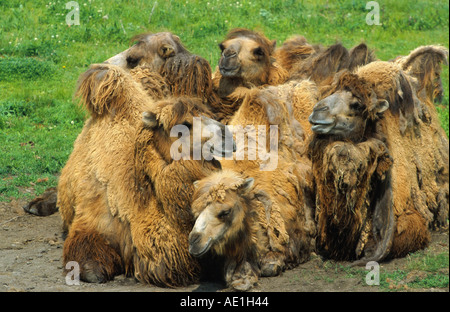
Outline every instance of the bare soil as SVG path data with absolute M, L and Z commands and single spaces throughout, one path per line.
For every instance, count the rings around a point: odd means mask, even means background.
M 102 284 L 93 284 L 81 282 L 80 285 L 67 285 L 63 274 L 62 255 L 63 240 L 61 234 L 61 221 L 59 213 L 46 217 L 39 217 L 25 213 L 22 208 L 28 200 L 20 199 L 8 203 L 0 201 L 0 292 L 24 291 L 29 292 L 137 292 L 168 292 L 229 291 L 220 283 L 202 283 L 183 288 L 169 289 L 141 284 L 134 279 L 123 276 L 117 276 L 113 281 Z M 356 275 L 345 269 L 350 264 L 344 262 L 336 263 L 322 260 L 319 256 L 313 255 L 309 261 L 291 270 L 287 270 L 277 277 L 261 278 L 258 284 L 252 291 L 257 292 L 377 292 L 387 290 L 378 286 L 367 286 L 364 276 Z M 448 233 L 434 233 L 432 243 L 425 252 L 437 254 L 449 251 L 449 237 Z M 380 264 L 380 271 L 392 271 L 406 268 L 408 257 Z M 426 289 L 410 289 L 401 285 L 391 285 L 401 291 L 439 291 L 448 292 L 450 288 Z M 409 277 L 422 276 L 424 272 L 415 271 L 410 273 Z

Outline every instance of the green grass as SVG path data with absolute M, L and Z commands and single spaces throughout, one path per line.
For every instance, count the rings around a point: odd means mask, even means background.
M 381 272 L 380 277 L 380 287 L 384 290 L 388 291 L 401 289 L 405 289 L 404 284 L 409 288 L 445 288 L 449 286 L 449 276 L 448 272 L 449 260 L 449 253 L 428 254 L 424 251 L 419 251 L 408 256 L 408 263 L 405 269 L 399 269 L 389 272 Z M 415 274 L 415 272 L 420 272 L 420 274 Z
M 0 0 L 0 139 L 0 201 L 21 196 L 20 188 L 34 185 L 38 194 L 46 187 L 57 185 L 57 176 L 71 152 L 74 140 L 80 131 L 87 115 L 73 103 L 72 98 L 78 76 L 92 63 L 100 62 L 129 47 L 129 39 L 136 34 L 149 31 L 155 32 L 168 30 L 178 35 L 190 51 L 202 55 L 215 67 L 219 58 L 218 44 L 229 30 L 236 27 L 244 27 L 262 31 L 271 39 L 276 39 L 279 45 L 287 38 L 295 34 L 302 34 L 312 43 L 331 44 L 339 40 L 349 48 L 363 41 L 376 50 L 377 57 L 385 61 L 406 53 L 420 45 L 439 44 L 449 47 L 449 5 L 447 1 L 380 1 L 380 26 L 366 24 L 365 19 L 368 12 L 365 8 L 367 1 L 358 0 L 342 1 L 301 1 L 295 0 L 255 1 L 198 0 L 178 1 L 111 1 L 83 0 L 78 2 L 80 6 L 80 25 L 66 26 L 65 18 L 69 11 L 65 7 L 66 1 L 32 1 Z M 449 105 L 448 82 L 448 67 L 444 67 L 442 77 L 445 93 L 439 112 L 443 127 L 448 131 L 448 109 Z M 47 182 L 36 183 L 37 179 L 47 178 Z
M 398 268 L 394 268 L 386 269 L 387 265 L 381 264 L 380 269 L 380 284 L 365 287 L 377 287 L 381 291 L 396 291 L 410 289 L 447 288 L 449 285 L 449 276 L 448 272 L 449 260 L 449 254 L 445 252 L 430 252 L 426 250 L 423 250 L 410 254 L 406 258 L 407 263 Z M 329 283 L 334 283 L 338 277 L 342 277 L 356 279 L 360 280 L 362 285 L 366 285 L 366 275 L 370 272 L 364 268 L 353 267 L 332 261 L 325 261 L 323 265 L 324 272 L 328 274 L 318 274 L 316 277 L 317 281 L 321 279 Z

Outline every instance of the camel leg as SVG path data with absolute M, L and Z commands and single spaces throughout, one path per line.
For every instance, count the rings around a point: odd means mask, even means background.
M 225 279 L 227 286 L 231 287 L 236 290 L 241 291 L 246 291 L 256 285 L 258 281 L 258 271 L 255 266 L 244 260 L 243 262 L 237 264 L 235 260 L 229 260 L 225 265 Z
M 22 208 L 27 212 L 39 216 L 47 216 L 53 214 L 58 211 L 57 204 L 56 206 L 57 198 L 57 193 L 56 188 L 49 188 L 41 195 L 35 198 Z
M 64 243 L 63 254 L 64 266 L 70 261 L 74 261 L 78 263 L 80 268 L 80 279 L 87 282 L 99 283 L 103 283 L 114 278 L 114 276 L 122 273 L 123 267 L 121 258 L 117 251 L 113 248 L 108 240 L 96 230 L 88 227 L 75 220 Z
M 154 207 L 151 209 L 145 210 L 135 219 L 130 221 L 131 234 L 134 250 L 133 260 L 134 272 L 135 278 L 144 283 L 150 283 L 162 287 L 166 287 L 185 286 L 193 283 L 198 280 L 200 268 L 197 261 L 189 254 L 188 247 L 189 247 L 187 234 L 180 230 L 180 226 L 172 223 L 171 219 L 157 212 L 159 208 Z
M 284 268 L 285 266 L 284 255 L 280 252 L 276 252 L 270 251 L 265 255 L 261 261 L 261 276 L 265 277 L 276 276 L 280 274 Z

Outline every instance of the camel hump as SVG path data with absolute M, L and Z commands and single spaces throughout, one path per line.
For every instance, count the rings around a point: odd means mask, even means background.
M 419 85 L 418 90 L 425 90 L 431 100 L 438 100 L 442 99 L 443 89 L 440 74 L 442 65 L 448 65 L 449 50 L 444 47 L 436 45 L 430 45 L 426 46 L 421 46 L 412 51 L 409 55 L 403 57 L 401 56 L 394 59 L 393 62 L 397 64 L 411 76 L 417 79 Z
M 331 76 L 339 71 L 339 70 L 347 68 L 349 63 L 349 53 L 347 49 L 340 43 L 336 43 L 327 48 L 324 52 L 319 53 L 313 65 L 314 67 L 311 78 L 314 81 L 321 81 L 326 78 Z
M 443 46 L 433 45 L 426 46 L 421 46 L 412 51 L 405 59 L 403 65 L 403 69 L 407 69 L 412 66 L 440 65 L 443 64 L 448 66 L 449 50 Z M 427 69 L 426 67 L 422 69 Z
M 77 90 L 75 94 L 76 97 L 80 98 L 83 106 L 90 112 L 93 117 L 99 117 L 121 108 L 128 102 L 126 96 L 128 93 L 123 87 L 126 76 L 129 76 L 124 70 L 117 66 L 108 64 L 93 64 L 87 71 L 80 75 L 78 82 Z

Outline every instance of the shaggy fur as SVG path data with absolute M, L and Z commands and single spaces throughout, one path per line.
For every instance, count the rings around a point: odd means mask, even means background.
M 351 91 L 364 106 L 361 117 L 366 121 L 362 130 L 349 138 L 314 135 L 310 148 L 317 190 L 316 203 L 316 217 L 318 224 L 318 248 L 326 255 L 334 259 L 347 260 L 363 259 L 360 263 L 372 260 L 378 261 L 391 257 L 401 257 L 410 252 L 427 247 L 430 237 L 428 229 L 438 215 L 448 213 L 448 201 L 446 210 L 439 212 L 433 212 L 427 201 L 420 182 L 423 178 L 436 179 L 436 170 L 429 169 L 435 165 L 433 157 L 426 159 L 420 156 L 424 150 L 428 150 L 427 154 L 434 154 L 422 142 L 427 140 L 429 125 L 423 124 L 418 116 L 420 111 L 414 89 L 409 82 L 410 78 L 398 66 L 385 62 L 373 62 L 356 70 L 355 74 L 344 72 L 337 76 L 328 94 L 341 90 Z M 374 107 L 379 100 L 387 100 L 390 106 L 381 119 Z M 440 198 L 442 189 L 434 188 L 433 193 L 434 198 Z
M 217 216 L 216 224 L 226 229 L 224 234 L 217 238 L 211 246 L 209 257 L 223 257 L 224 265 L 221 277 L 225 279 L 227 286 L 240 290 L 247 290 L 255 284 L 260 274 L 260 246 L 258 242 L 262 240 L 264 231 L 259 220 L 266 212 L 257 210 L 262 207 L 258 204 L 257 195 L 250 191 L 248 187 L 243 188 L 245 181 L 244 177 L 231 170 L 224 170 L 213 174 L 197 182 L 192 204 L 192 212 L 196 218 L 207 209 L 214 209 L 213 213 Z M 216 229 L 211 222 L 204 231 L 209 233 L 196 232 L 195 226 L 189 237 L 192 249 L 203 237 L 213 234 Z M 223 215 L 223 209 L 227 209 L 227 215 Z
M 441 100 L 443 91 L 440 74 L 442 64 L 448 65 L 448 50 L 440 46 L 422 46 L 414 50 L 407 56 L 397 58 L 396 62 L 411 76 L 410 81 L 415 86 L 417 98 L 418 115 L 416 116 L 417 122 L 420 126 L 417 132 L 418 137 L 416 143 L 416 158 L 415 160 L 418 165 L 418 174 L 419 185 L 421 189 L 426 195 L 426 201 L 428 208 L 432 213 L 433 217 L 429 216 L 428 220 L 433 220 L 431 224 L 433 229 L 438 229 L 447 226 L 449 194 L 449 143 L 447 135 L 440 125 L 440 120 L 434 102 Z M 433 153 L 429 154 L 429 146 L 433 146 Z
M 311 193 L 310 161 L 300 157 L 297 151 L 297 145 L 302 143 L 301 127 L 293 122 L 292 105 L 289 95 L 280 96 L 278 87 L 271 87 L 263 90 L 253 89 L 248 93 L 239 109 L 234 115 L 229 124 L 235 126 L 261 125 L 266 126 L 266 137 L 270 138 L 269 129 L 270 125 L 278 125 L 278 159 L 277 166 L 271 171 L 262 171 L 260 167 L 264 162 L 258 159 L 254 160 L 222 160 L 223 169 L 231 169 L 245 177 L 254 177 L 254 189 L 260 191 L 264 196 L 257 197 L 259 227 L 263 229 L 263 237 L 258 240 L 260 252 L 261 271 L 263 276 L 276 275 L 286 268 L 290 268 L 309 259 L 315 232 L 315 227 L 312 216 L 312 206 L 309 197 Z M 248 133 L 245 133 L 245 150 L 248 151 Z M 271 137 L 271 142 L 275 139 Z
M 155 101 L 173 96 L 187 96 L 200 98 L 203 103 L 211 107 L 220 107 L 218 95 L 212 91 L 211 70 L 210 66 L 206 60 L 196 55 L 190 54 L 182 45 L 179 38 L 169 33 L 159 33 L 154 35 L 150 34 L 144 34 L 136 36 L 132 40 L 135 44 L 129 49 L 107 61 L 120 64 L 125 71 L 129 71 L 132 76 L 144 89 L 149 97 Z M 97 73 L 103 76 L 103 72 L 95 73 L 95 69 L 90 69 L 79 80 L 84 81 L 83 89 L 79 89 L 76 95 L 80 97 L 85 106 L 93 116 L 100 116 L 110 111 L 109 105 L 110 99 L 97 96 L 101 92 L 112 93 L 112 96 L 117 96 L 118 101 L 128 101 L 128 99 L 120 99 L 120 90 L 113 90 L 114 85 L 109 84 L 101 85 L 96 84 L 96 79 L 103 79 L 103 77 L 96 77 Z M 41 215 L 47 215 L 57 211 L 56 202 L 56 189 L 51 196 L 38 197 L 28 204 L 26 211 Z M 124 106 L 118 104 L 119 108 Z M 88 78 L 89 82 L 83 79 Z
M 173 99 L 155 103 L 132 77 L 120 68 L 112 65 L 93 65 L 89 71 L 81 76 L 78 92 L 92 115 L 75 142 L 73 152 L 62 171 L 58 187 L 58 203 L 65 228 L 68 232 L 63 251 L 64 262 L 79 261 L 81 277 L 88 281 L 103 282 L 122 272 L 128 275 L 134 275 L 138 280 L 161 286 L 173 286 L 186 285 L 195 281 L 198 277 L 199 267 L 197 262 L 188 252 L 188 233 L 193 224 L 190 212 L 190 200 L 194 190 L 191 183 L 218 169 L 216 161 L 171 160 L 169 148 L 174 139 L 169 137 L 170 126 L 188 121 L 192 123 L 193 116 L 209 114 L 207 107 L 199 100 L 185 98 Z
M 349 52 L 342 44 L 337 43 L 327 48 L 310 45 L 303 36 L 294 36 L 284 42 L 282 46 L 275 51 L 274 56 L 277 61 L 282 67 L 288 71 L 291 80 L 296 80 L 309 79 L 318 84 L 328 84 L 331 77 L 340 70 L 345 69 L 352 71 L 358 67 L 369 63 L 375 60 L 374 53 L 368 48 L 366 44 L 362 43 L 354 47 Z

